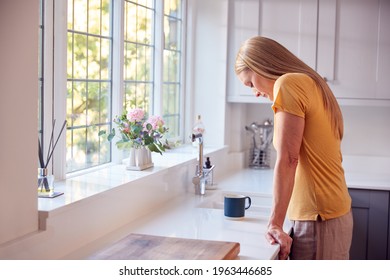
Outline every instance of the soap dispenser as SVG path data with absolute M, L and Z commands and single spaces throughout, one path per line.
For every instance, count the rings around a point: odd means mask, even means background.
M 204 175 L 206 179 L 205 181 L 206 183 L 206 189 L 210 190 L 211 189 L 216 189 L 213 178 L 213 170 L 215 166 L 211 164 L 210 157 L 207 157 L 204 165 L 203 168 Z
M 205 164 L 205 168 L 207 169 L 211 169 L 211 164 L 210 157 L 207 157 Z

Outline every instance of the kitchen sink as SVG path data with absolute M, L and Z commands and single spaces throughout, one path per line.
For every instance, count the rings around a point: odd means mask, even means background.
M 269 217 L 271 211 L 272 201 L 272 195 L 270 194 L 254 193 L 230 191 L 220 191 L 209 197 L 205 197 L 203 201 L 199 203 L 197 207 L 199 208 L 224 209 L 224 199 L 225 195 L 232 194 L 236 194 L 248 196 L 251 198 L 251 205 L 249 209 L 245 210 L 247 214 L 256 214 L 256 216 L 260 216 Z

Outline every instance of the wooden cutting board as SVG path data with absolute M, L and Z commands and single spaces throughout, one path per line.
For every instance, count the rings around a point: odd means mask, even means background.
M 240 251 L 240 244 L 236 242 L 215 241 L 169 237 L 156 236 L 139 234 L 129 234 L 129 235 L 106 248 L 89 257 L 89 259 L 100 260 L 228 260 L 236 258 Z

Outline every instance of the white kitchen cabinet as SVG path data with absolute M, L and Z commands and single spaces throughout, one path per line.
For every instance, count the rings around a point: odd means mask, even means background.
M 387 77 L 390 73 L 390 8 L 390 1 L 386 0 L 293 0 L 289 1 L 281 0 L 229 0 L 228 63 L 228 95 L 227 100 L 231 102 L 251 102 L 256 103 L 260 100 L 252 96 L 251 90 L 243 86 L 234 74 L 234 60 L 240 44 L 246 39 L 257 34 L 275 39 L 286 47 L 328 80 L 329 85 L 341 104 L 368 105 L 377 105 L 390 104 L 390 81 Z
M 387 77 L 390 73 L 390 0 L 326 0 L 319 1 L 317 71 L 328 80 L 329 84 L 337 98 L 361 100 L 363 105 L 365 100 L 377 100 L 390 99 L 390 81 Z
M 247 87 L 243 86 L 234 73 L 234 64 L 237 52 L 243 41 L 255 35 L 260 35 L 271 38 L 281 43 L 302 59 L 312 67 L 315 67 L 316 49 L 316 31 L 317 11 L 317 1 L 307 0 L 295 0 L 291 1 L 279 0 L 229 0 L 229 7 L 228 58 L 228 95 L 227 100 L 231 102 L 264 103 L 270 103 L 267 99 L 254 97 L 252 90 Z
M 283 45 L 313 68 L 315 68 L 316 58 L 316 37 L 317 29 L 316 25 L 317 19 L 317 1 L 307 0 L 295 0 L 291 1 L 279 0 L 259 0 L 260 7 L 259 12 L 259 35 L 271 38 L 277 41 Z
M 227 54 L 228 56 L 227 67 L 228 65 L 227 74 L 227 100 L 230 102 L 247 102 L 251 103 L 260 102 L 264 102 L 265 99 L 254 97 L 252 90 L 248 87 L 244 86 L 235 74 L 234 67 L 236 55 L 242 43 L 250 37 L 258 35 L 259 17 L 259 7 L 260 1 L 256 0 L 229 0 L 228 13 L 228 50 Z

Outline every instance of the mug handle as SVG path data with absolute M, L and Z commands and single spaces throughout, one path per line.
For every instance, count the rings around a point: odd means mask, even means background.
M 251 205 L 251 199 L 248 195 L 247 197 L 246 195 L 245 200 L 248 199 L 248 205 L 249 206 L 245 207 L 245 210 L 249 209 Z

